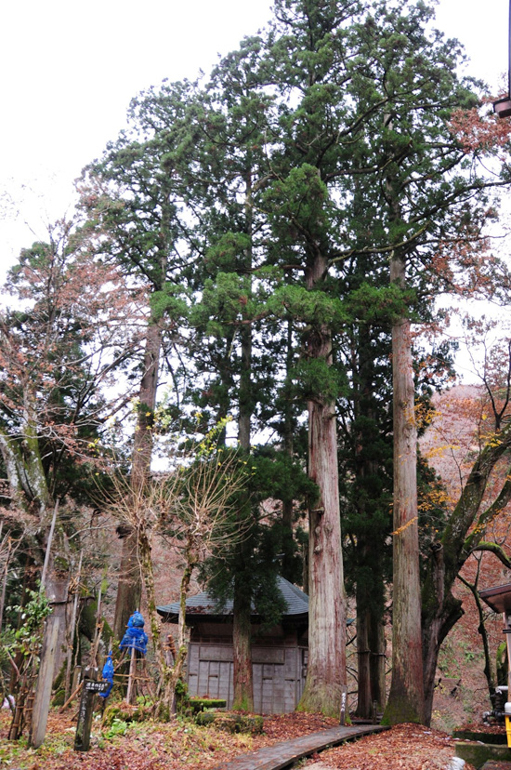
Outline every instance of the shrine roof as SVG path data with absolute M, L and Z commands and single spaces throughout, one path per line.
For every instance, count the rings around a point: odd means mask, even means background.
M 213 618 L 224 621 L 233 616 L 233 600 L 226 600 L 223 605 L 211 597 L 206 591 L 190 597 L 186 601 L 186 618 L 187 622 L 204 618 L 209 620 Z M 277 585 L 280 593 L 286 604 L 286 609 L 283 614 L 283 618 L 292 618 L 298 620 L 307 619 L 308 612 L 309 597 L 297 587 L 281 576 L 277 576 Z M 167 605 L 157 606 L 157 611 L 165 622 L 177 623 L 179 614 L 179 601 Z M 252 607 L 252 616 L 257 617 L 258 615 L 254 607 Z
M 484 589 L 478 592 L 480 596 L 495 612 L 502 613 L 506 613 L 511 614 L 511 582 L 500 586 Z

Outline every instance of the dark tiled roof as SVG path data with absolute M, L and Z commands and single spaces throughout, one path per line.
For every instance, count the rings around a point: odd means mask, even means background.
M 232 615 L 233 601 L 228 599 L 220 610 L 217 604 L 207 593 L 201 593 L 186 599 L 186 614 L 188 620 L 201 616 L 221 618 L 226 618 Z M 286 610 L 283 617 L 307 616 L 308 612 L 308 596 L 298 588 L 281 576 L 277 576 L 277 582 L 280 592 L 286 603 Z M 166 622 L 177 623 L 179 613 L 179 602 L 175 602 L 168 605 L 158 606 L 157 611 Z

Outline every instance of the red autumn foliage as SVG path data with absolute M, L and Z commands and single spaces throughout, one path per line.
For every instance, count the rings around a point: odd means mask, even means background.
M 478 107 L 470 110 L 458 110 L 454 111 L 449 124 L 452 132 L 456 137 L 467 154 L 477 151 L 491 152 L 504 147 L 509 142 L 511 131 L 511 120 L 506 118 L 502 119 L 491 113 L 482 114 Z

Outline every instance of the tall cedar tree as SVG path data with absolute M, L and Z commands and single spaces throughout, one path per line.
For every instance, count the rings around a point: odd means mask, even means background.
M 237 409 L 239 447 L 249 458 L 256 400 L 256 373 L 259 364 L 254 358 L 255 315 L 257 304 L 254 285 L 261 259 L 261 216 L 253 201 L 268 171 L 266 148 L 268 131 L 266 111 L 272 99 L 261 92 L 257 76 L 260 45 L 258 39 L 246 39 L 239 51 L 225 57 L 213 71 L 203 102 L 202 121 L 206 126 L 197 145 L 201 170 L 206 166 L 209 170 L 207 184 L 201 171 L 198 200 L 203 206 L 202 233 L 205 243 L 204 292 L 191 317 L 195 327 L 196 340 L 204 340 L 203 349 L 208 349 L 208 358 L 203 358 L 203 367 L 221 383 L 224 396 L 223 409 Z M 260 562 L 257 555 L 264 531 L 253 522 L 250 534 L 237 543 L 227 566 L 233 590 L 233 671 L 234 707 L 253 710 L 253 692 L 251 650 L 251 614 L 255 598 L 264 585 L 270 594 L 275 592 L 268 582 L 268 576 L 275 578 L 275 565 L 263 566 L 272 553 L 265 548 L 267 558 Z M 247 491 L 239 495 L 238 514 L 242 528 L 251 521 L 256 502 Z M 200 400 L 209 410 L 223 406 L 205 393 Z M 215 580 L 209 586 L 215 590 Z
M 391 551 L 388 542 L 391 530 L 392 472 L 392 402 L 390 336 L 390 318 L 379 301 L 378 283 L 382 277 L 378 272 L 371 278 L 370 258 L 359 256 L 344 263 L 340 281 L 343 292 L 351 294 L 348 301 L 349 315 L 354 319 L 336 334 L 339 353 L 349 384 L 348 392 L 338 402 L 340 451 L 339 455 L 342 527 L 345 534 L 344 549 L 348 592 L 356 596 L 357 616 L 357 717 L 371 717 L 375 702 L 379 711 L 383 710 L 386 700 L 385 677 L 385 626 L 386 586 L 392 580 Z M 374 288 L 369 285 L 370 279 L 376 282 Z
M 440 35 L 425 32 L 432 13 L 423 7 L 400 3 L 397 13 L 382 6 L 360 29 L 360 56 L 366 57 L 367 70 L 360 69 L 361 81 L 358 85 L 360 113 L 367 114 L 368 104 L 378 106 L 367 125 L 365 157 L 369 167 L 378 168 L 375 183 L 374 209 L 379 216 L 371 224 L 374 252 L 390 256 L 390 280 L 395 292 L 416 314 L 420 309 L 410 289 L 422 296 L 427 292 L 430 297 L 442 278 L 436 270 L 435 252 L 438 241 L 476 238 L 484 217 L 485 195 L 473 200 L 474 191 L 480 191 L 487 182 L 472 169 L 472 177 L 464 171 L 468 165 L 463 152 L 448 130 L 447 120 L 453 107 L 470 107 L 475 99 L 466 84 L 459 81 L 456 72 L 458 60 L 456 47 L 443 41 Z M 423 702 L 417 488 L 417 436 L 412 357 L 411 314 L 403 304 L 396 306 L 392 329 L 393 393 L 394 414 L 393 649 L 392 684 L 385 716 L 386 721 L 423 721 L 428 719 Z M 471 211 L 470 224 L 465 227 L 467 208 Z
M 457 44 L 425 29 L 433 13 L 422 3 L 377 4 L 366 13 L 361 3 L 302 0 L 277 0 L 275 21 L 264 39 L 249 39 L 219 66 L 207 95 L 193 101 L 184 121 L 166 101 L 173 88 L 167 86 L 144 105 L 144 120 L 168 151 L 164 163 L 167 179 L 195 222 L 192 238 L 188 237 L 191 268 L 185 278 L 203 296 L 193 323 L 205 340 L 198 366 L 206 383 L 209 353 L 215 373 L 201 401 L 215 410 L 228 410 L 234 398 L 239 406 L 240 436 L 245 444 L 257 409 L 254 375 L 255 324 L 265 318 L 286 318 L 290 353 L 293 334 L 301 334 L 301 358 L 286 357 L 286 379 L 295 381 L 295 393 L 308 402 L 309 474 L 319 487 L 319 501 L 310 509 L 310 663 L 302 707 L 337 714 L 345 679 L 344 642 L 345 628 L 337 473 L 336 400 L 347 393 L 348 378 L 337 346 L 343 326 L 367 322 L 367 312 L 379 313 L 394 330 L 395 388 L 403 384 L 406 395 L 395 397 L 396 485 L 395 513 L 394 678 L 387 720 L 428 719 L 422 710 L 416 492 L 400 482 L 406 466 L 405 483 L 414 486 L 416 441 L 409 322 L 419 320 L 423 304 L 453 277 L 437 254 L 448 245 L 454 257 L 461 252 L 457 245 L 478 238 L 487 208 L 482 189 L 489 184 L 475 154 L 469 155 L 450 133 L 448 123 L 454 109 L 476 104 L 469 84 L 459 81 L 454 69 L 462 56 Z M 357 287 L 360 297 L 354 301 L 345 266 L 357 263 L 371 275 Z M 401 464 L 399 414 L 410 461 Z M 365 389 L 374 387 L 370 360 L 364 366 Z M 409 565 L 415 577 L 404 584 L 399 575 Z M 138 226 L 144 237 L 146 222 L 125 230 L 133 238 Z M 359 400 L 369 418 L 375 403 Z M 412 505 L 402 506 L 401 488 Z
M 487 210 L 484 189 L 493 183 L 450 134 L 448 121 L 453 109 L 471 107 L 476 101 L 469 84 L 459 80 L 456 72 L 461 50 L 452 40 L 445 44 L 440 34 L 425 31 L 433 13 L 421 3 L 380 4 L 363 18 L 347 18 L 359 9 L 356 4 L 291 2 L 276 4 L 277 23 L 270 57 L 273 83 L 291 95 L 278 115 L 284 149 L 280 157 L 277 150 L 272 164 L 280 181 L 274 183 L 264 201 L 277 238 L 274 252 L 286 270 L 303 270 L 309 297 L 321 286 L 324 311 L 330 312 L 329 326 L 322 318 L 308 319 L 315 345 L 304 348 L 308 367 L 329 361 L 333 327 L 347 318 L 345 306 L 333 312 L 333 285 L 328 273 L 335 276 L 349 257 L 371 255 L 373 273 L 387 274 L 389 257 L 391 262 L 390 288 L 380 288 L 379 304 L 393 315 L 395 413 L 394 548 L 395 561 L 393 686 L 386 717 L 388 721 L 423 720 L 418 529 L 416 494 L 416 437 L 409 307 L 418 311 L 415 295 L 431 297 L 443 281 L 435 253 L 440 242 L 464 243 L 478 237 Z M 315 406 L 328 379 L 314 379 L 310 431 L 314 433 Z M 311 615 L 311 656 L 314 661 L 316 621 L 313 601 Z M 318 522 L 311 515 L 311 535 L 319 534 Z M 354 206 L 362 194 L 364 204 L 355 216 Z M 282 290 L 276 299 L 292 301 Z M 311 559 L 315 551 L 312 537 Z
M 345 642 L 346 615 L 342 564 L 337 466 L 336 402 L 340 385 L 332 347 L 333 328 L 346 320 L 329 273 L 339 242 L 335 233 L 337 213 L 328 187 L 328 175 L 340 160 L 331 138 L 339 131 L 344 107 L 336 108 L 333 103 L 340 83 L 345 78 L 345 25 L 353 8 L 345 4 L 279 3 L 275 5 L 276 22 L 270 34 L 266 66 L 268 75 L 283 93 L 290 92 L 289 102 L 281 100 L 277 117 L 281 144 L 275 148 L 273 164 L 276 179 L 265 194 L 264 203 L 275 240 L 269 258 L 292 277 L 276 294 L 273 304 L 281 303 L 302 327 L 302 354 L 295 370 L 302 396 L 308 403 L 308 469 L 310 477 L 318 486 L 319 498 L 309 511 L 309 659 L 306 685 L 300 704 L 301 709 L 335 714 L 340 712 L 343 689 L 346 683 Z M 336 48 L 331 44 L 335 30 Z

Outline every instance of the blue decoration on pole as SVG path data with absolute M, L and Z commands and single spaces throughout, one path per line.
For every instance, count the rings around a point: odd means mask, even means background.
M 108 681 L 109 685 L 108 689 L 104 692 L 99 693 L 100 697 L 107 698 L 112 690 L 114 682 L 114 668 L 112 658 L 112 652 L 110 651 L 104 665 L 102 672 L 102 679 Z
M 140 612 L 136 611 L 129 619 L 126 631 L 119 645 L 120 649 L 134 649 L 146 656 L 148 638 L 143 629 L 145 622 Z

